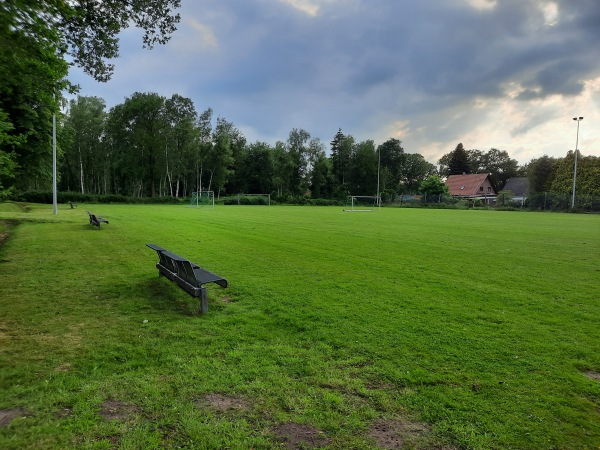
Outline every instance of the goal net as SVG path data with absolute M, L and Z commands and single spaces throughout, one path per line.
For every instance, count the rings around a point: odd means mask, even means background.
M 214 207 L 214 191 L 198 191 L 192 193 L 189 207 L 199 208 L 205 206 Z
M 381 196 L 350 196 L 351 202 L 351 209 L 346 209 L 343 211 L 352 212 L 369 212 L 374 211 L 374 209 L 380 206 L 381 202 Z

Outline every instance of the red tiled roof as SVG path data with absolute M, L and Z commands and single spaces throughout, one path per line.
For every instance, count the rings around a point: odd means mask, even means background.
M 476 196 L 481 194 L 480 188 L 489 176 L 488 174 L 464 174 L 462 175 L 450 175 L 445 183 L 448 187 L 450 195 L 459 196 Z M 496 194 L 495 190 L 493 193 Z

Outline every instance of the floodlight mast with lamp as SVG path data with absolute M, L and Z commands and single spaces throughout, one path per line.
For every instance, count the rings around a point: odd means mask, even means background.
M 576 183 L 577 168 L 578 146 L 578 138 L 580 121 L 583 120 L 583 117 L 574 117 L 573 120 L 578 122 L 577 123 L 577 133 L 575 150 L 574 159 L 574 170 L 573 179 L 572 200 L 571 209 L 574 209 L 575 205 Z

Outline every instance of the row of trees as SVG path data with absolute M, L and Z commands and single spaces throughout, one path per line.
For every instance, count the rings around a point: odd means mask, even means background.
M 560 194 L 572 193 L 573 184 L 574 160 L 575 153 L 570 150 L 564 158 L 556 158 L 545 155 L 529 162 L 525 168 L 529 178 L 530 186 L 530 194 L 536 194 L 550 192 Z M 577 183 L 576 190 L 577 194 L 600 196 L 600 157 L 592 156 L 584 156 L 578 153 L 577 162 Z
M 428 162 L 419 153 L 405 153 L 401 141 L 392 138 L 377 146 L 371 139 L 359 142 L 339 129 L 328 146 L 302 129 L 292 129 L 286 141 L 277 141 L 274 146 L 264 142 L 249 143 L 234 124 L 220 117 L 215 118 L 211 109 L 198 113 L 191 99 L 176 95 L 166 98 L 154 93 L 135 93 L 122 103 L 108 110 L 101 98 L 81 96 L 70 102 L 65 114 L 60 117 L 58 131 L 59 155 L 59 190 L 92 194 L 118 194 L 136 197 L 172 196 L 184 197 L 197 190 L 214 190 L 217 194 L 270 193 L 280 197 L 310 195 L 315 198 L 344 198 L 348 195 L 376 195 L 379 168 L 379 190 L 389 201 L 403 193 L 444 193 L 443 184 L 439 181 L 448 175 L 466 173 L 489 173 L 499 191 L 510 177 L 529 176 L 532 192 L 571 192 L 573 157 L 572 151 L 564 158 L 541 157 L 522 167 L 504 151 L 493 148 L 488 151 L 465 150 L 462 144 L 440 158 L 438 167 Z M 580 174 L 577 193 L 600 193 L 600 158 L 579 156 Z M 19 189 L 46 187 L 34 169 L 32 176 L 20 178 Z
M 441 157 L 438 163 L 440 172 L 443 176 L 476 173 L 489 173 L 494 184 L 499 191 L 502 188 L 508 179 L 514 177 L 524 175 L 524 168 L 520 168 L 517 161 L 511 158 L 506 151 L 493 148 L 486 152 L 477 149 L 465 150 L 463 144 L 459 143 L 454 151 L 448 153 Z
M 454 150 L 444 155 L 439 161 L 439 170 L 441 175 L 445 176 L 466 173 L 488 173 L 499 192 L 503 187 L 508 179 L 514 177 L 527 177 L 529 181 L 529 195 L 545 193 L 567 194 L 572 192 L 574 164 L 574 152 L 570 150 L 564 158 L 550 157 L 546 155 L 532 160 L 523 166 L 519 166 L 517 161 L 509 157 L 507 152 L 493 148 L 486 152 L 478 150 L 465 150 L 461 142 Z M 577 193 L 584 195 L 600 195 L 600 157 L 592 156 L 583 156 L 578 153 L 577 188 Z
M 437 173 L 436 167 L 418 154 L 405 153 L 398 139 L 390 139 L 377 147 L 372 140 L 359 142 L 339 129 L 330 144 L 329 158 L 326 145 L 303 129 L 293 129 L 286 140 L 271 145 L 264 142 L 249 143 L 235 125 L 220 117 L 213 121 L 213 111 L 208 109 L 198 114 L 191 99 L 177 95 L 167 98 L 152 93 L 136 93 L 106 112 L 104 100 L 96 97 L 79 97 L 71 102 L 60 127 L 59 141 L 62 152 L 60 190 L 100 194 L 121 194 L 131 196 L 185 196 L 196 190 L 213 190 L 218 193 L 272 193 L 281 197 L 303 195 L 310 192 L 313 197 L 323 198 L 344 197 L 350 193 L 356 195 L 374 195 L 377 191 L 377 171 L 380 166 L 380 191 L 391 197 L 401 192 L 417 192 L 423 178 Z
M 461 144 L 440 159 L 438 171 L 419 154 L 405 153 L 399 140 L 391 139 L 376 147 L 372 140 L 359 142 L 339 130 L 328 147 L 303 129 L 293 129 L 286 140 L 271 145 L 263 142 L 249 143 L 234 125 L 222 118 L 213 119 L 212 109 L 197 114 L 192 101 L 177 95 L 167 99 L 155 94 L 137 93 L 107 112 L 102 98 L 80 97 L 69 105 L 68 114 L 59 121 L 60 189 L 92 193 L 116 193 L 135 196 L 186 195 L 193 190 L 208 189 L 230 193 L 275 193 L 281 196 L 310 194 L 314 197 L 341 197 L 347 194 L 372 195 L 376 192 L 378 157 L 381 161 L 380 189 L 389 199 L 399 194 L 440 188 L 440 178 L 451 174 L 488 172 L 499 190 L 511 176 L 529 176 L 532 192 L 570 193 L 574 154 L 570 151 L 565 158 L 540 157 L 521 167 L 504 151 L 492 148 L 488 151 L 466 150 Z M 58 113 L 62 91 L 75 89 L 66 79 L 69 63 L 80 67 L 99 82 L 109 80 L 115 68 L 106 61 L 118 56 L 118 34 L 124 28 L 135 26 L 144 30 L 143 43 L 148 48 L 167 41 L 181 18 L 176 13 L 181 0 L 108 1 L 99 3 L 94 0 L 12 0 L 0 3 L 0 198 L 13 190 L 48 189 L 51 184 L 52 153 L 50 141 L 53 114 Z M 596 157 L 579 155 L 578 194 L 600 194 L 600 160 Z
M 101 98 L 80 96 L 70 102 L 65 114 L 59 117 L 58 135 L 59 151 L 59 190 L 92 194 L 118 194 L 136 197 L 172 196 L 184 197 L 197 190 L 214 190 L 217 194 L 270 193 L 280 197 L 310 195 L 315 198 L 344 198 L 348 195 L 376 195 L 379 168 L 380 191 L 388 201 L 403 193 L 444 193 L 443 185 L 439 179 L 452 174 L 471 173 L 489 173 L 499 191 L 510 177 L 529 176 L 532 193 L 545 192 L 568 193 L 572 186 L 573 151 L 564 158 L 540 157 L 521 167 L 504 151 L 493 148 L 488 151 L 465 150 L 462 144 L 440 158 L 438 167 L 428 162 L 419 153 L 405 153 L 401 141 L 392 138 L 377 146 L 370 140 L 358 142 L 353 137 L 338 130 L 328 147 L 305 130 L 293 129 L 286 140 L 271 145 L 264 142 L 249 143 L 234 124 L 220 117 L 215 119 L 211 108 L 198 114 L 191 99 L 176 95 L 166 98 L 154 93 L 135 93 L 122 103 L 108 110 Z M 600 158 L 579 155 L 578 194 L 600 194 Z M 48 177 L 40 177 L 37 165 L 22 165 L 21 174 L 31 170 L 29 176 L 19 177 L 18 189 L 47 188 Z M 0 159 L 0 164 L 10 168 L 11 161 Z
M 98 81 L 108 81 L 115 67 L 106 61 L 118 56 L 120 31 L 132 25 L 143 30 L 143 45 L 147 48 L 167 42 L 180 19 L 176 12 L 180 6 L 180 0 L 111 1 L 81 0 L 0 0 L 0 196 L 13 188 L 46 187 L 51 179 L 52 157 L 50 141 L 53 114 L 58 112 L 61 101 L 61 92 L 74 90 L 66 78 L 69 65 L 77 65 Z

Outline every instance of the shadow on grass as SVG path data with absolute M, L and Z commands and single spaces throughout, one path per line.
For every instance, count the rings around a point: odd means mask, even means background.
M 200 307 L 200 300 L 193 298 L 182 291 L 174 284 L 163 278 L 157 278 L 141 280 L 138 284 L 137 289 L 145 300 L 148 306 L 157 311 L 170 311 L 185 315 L 198 315 Z

